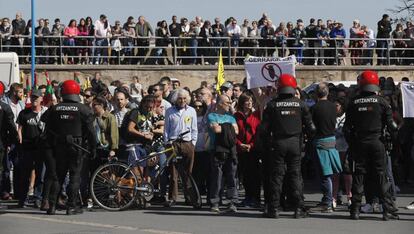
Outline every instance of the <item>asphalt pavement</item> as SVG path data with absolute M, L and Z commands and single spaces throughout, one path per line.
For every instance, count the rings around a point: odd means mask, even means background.
M 26 233 L 35 234 L 130 234 L 134 233 L 153 234 L 177 234 L 200 233 L 243 233 L 254 234 L 259 233 L 302 234 L 327 234 L 342 233 L 385 234 L 414 233 L 414 211 L 403 208 L 414 200 L 414 193 L 401 193 L 398 198 L 397 202 L 399 209 L 400 220 L 382 221 L 381 214 L 361 214 L 361 220 L 356 221 L 348 219 L 349 215 L 346 206 L 340 206 L 332 213 L 311 213 L 307 219 L 294 219 L 291 212 L 282 212 L 279 219 L 262 218 L 260 209 L 240 208 L 237 213 L 227 213 L 223 207 L 223 212 L 219 214 L 211 213 L 208 207 L 204 207 L 200 210 L 195 210 L 181 202 L 170 208 L 166 208 L 160 205 L 153 205 L 146 209 L 134 209 L 118 212 L 110 212 L 99 209 L 94 209 L 75 216 L 67 216 L 64 211 L 58 211 L 56 215 L 50 216 L 34 208 L 17 209 L 15 201 L 8 201 L 9 209 L 0 214 L 0 234 L 22 234 Z M 319 192 L 305 193 L 306 205 L 310 207 L 314 206 L 322 196 Z

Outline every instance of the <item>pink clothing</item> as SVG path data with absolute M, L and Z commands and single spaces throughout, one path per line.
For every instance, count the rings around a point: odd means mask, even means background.
M 80 27 L 79 25 L 78 30 L 78 35 L 81 36 L 87 36 L 89 35 L 89 31 L 87 27 L 86 26 L 84 27 Z
M 69 37 L 73 37 L 78 36 L 79 32 L 78 28 L 76 27 L 66 27 L 64 31 L 64 35 Z

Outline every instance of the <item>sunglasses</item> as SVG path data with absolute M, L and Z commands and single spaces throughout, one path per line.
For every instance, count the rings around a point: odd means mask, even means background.
M 195 105 L 194 107 L 197 109 L 199 109 L 203 107 L 202 105 Z
M 93 96 L 91 95 L 84 95 L 85 98 L 89 98 Z

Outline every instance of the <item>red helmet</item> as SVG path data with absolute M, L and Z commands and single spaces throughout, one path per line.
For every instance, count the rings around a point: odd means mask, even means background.
M 379 81 L 378 74 L 375 72 L 370 70 L 366 70 L 359 75 L 358 79 L 358 83 L 362 91 L 371 92 L 375 92 L 380 90 L 379 85 Z
M 5 87 L 4 83 L 0 81 L 0 96 L 4 95 L 6 87 Z
M 281 74 L 278 80 L 278 92 L 281 94 L 291 94 L 295 95 L 297 86 L 297 83 L 295 77 L 289 74 Z
M 65 100 L 79 102 L 81 101 L 79 96 L 80 92 L 80 86 L 76 81 L 72 80 L 67 80 L 65 81 L 64 81 L 61 87 L 61 94 L 63 99 Z

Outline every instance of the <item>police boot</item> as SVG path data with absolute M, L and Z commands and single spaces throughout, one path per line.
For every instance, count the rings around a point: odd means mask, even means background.
M 350 218 L 353 220 L 359 220 L 360 218 L 360 213 L 358 212 L 354 212 L 350 213 Z
M 297 208 L 294 213 L 294 218 L 298 219 L 303 218 L 309 217 L 308 216 L 308 212 L 303 208 Z
M 276 209 L 268 209 L 263 213 L 263 217 L 268 218 L 272 218 L 276 219 L 279 218 L 279 211 Z
M 398 220 L 399 220 L 399 218 L 398 214 L 395 213 L 390 211 L 385 211 L 384 210 L 382 219 L 385 221 L 387 221 L 391 219 Z
M 56 207 L 55 204 L 50 204 L 48 210 L 47 208 L 47 212 L 45 212 L 49 215 L 55 215 L 56 211 Z
M 82 214 L 83 212 L 82 208 L 78 207 L 70 207 L 66 210 L 66 214 L 69 215 L 71 215 Z

